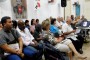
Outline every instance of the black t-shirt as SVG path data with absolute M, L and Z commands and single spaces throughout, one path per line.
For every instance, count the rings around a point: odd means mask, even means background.
M 33 36 L 38 43 L 40 41 L 36 39 L 41 37 L 39 35 L 39 34 L 36 30 L 33 35 Z

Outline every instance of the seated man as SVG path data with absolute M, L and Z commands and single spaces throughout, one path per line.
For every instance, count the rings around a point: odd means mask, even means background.
M 7 53 L 7 57 L 6 55 L 7 60 L 23 60 L 21 59 L 25 57 L 24 56 L 32 57 L 32 55 L 37 54 L 33 51 L 32 53 L 30 48 L 29 50 L 28 47 L 23 48 L 23 44 L 22 39 L 19 33 L 14 29 L 12 29 L 12 22 L 10 17 L 6 16 L 4 17 L 2 17 L 1 22 L 3 26 L 2 30 L 0 32 L 0 47 L 3 51 L 3 53 Z M 27 60 L 26 57 L 25 59 Z
M 71 39 L 71 40 L 75 47 L 77 51 L 79 51 L 81 54 L 82 52 L 81 53 L 82 49 L 84 39 L 82 39 L 82 38 L 77 36 L 77 38 L 74 33 L 75 33 L 76 30 L 73 30 L 72 26 L 71 28 L 71 21 L 72 23 L 71 18 L 67 18 L 66 23 L 64 25 L 63 23 L 62 30 L 66 38 Z
M 36 53 L 39 54 L 37 56 L 37 60 L 41 60 L 38 58 L 42 58 L 42 50 L 43 52 L 42 48 L 42 44 L 38 44 L 35 40 L 34 37 L 33 37 L 28 29 L 29 28 L 25 28 L 25 23 L 21 20 L 18 21 L 18 26 L 19 30 L 18 30 L 21 35 L 24 45 L 30 47 L 31 49 L 31 46 L 34 51 L 40 51 Z

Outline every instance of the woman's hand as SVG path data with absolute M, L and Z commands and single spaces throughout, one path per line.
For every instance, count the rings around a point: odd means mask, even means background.
M 55 38 L 55 42 L 57 43 L 59 43 L 65 38 L 63 37 L 58 37 L 60 38 Z

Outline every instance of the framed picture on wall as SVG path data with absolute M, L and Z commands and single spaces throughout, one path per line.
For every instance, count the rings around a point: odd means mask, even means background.
M 11 0 L 11 2 L 13 10 L 13 16 L 17 19 L 26 19 L 27 17 L 27 7 L 26 0 Z

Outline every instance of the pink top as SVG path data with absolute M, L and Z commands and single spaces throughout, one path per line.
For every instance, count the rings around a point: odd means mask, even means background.
M 33 33 L 34 33 L 35 27 L 35 25 L 31 25 L 30 27 L 30 31 Z

